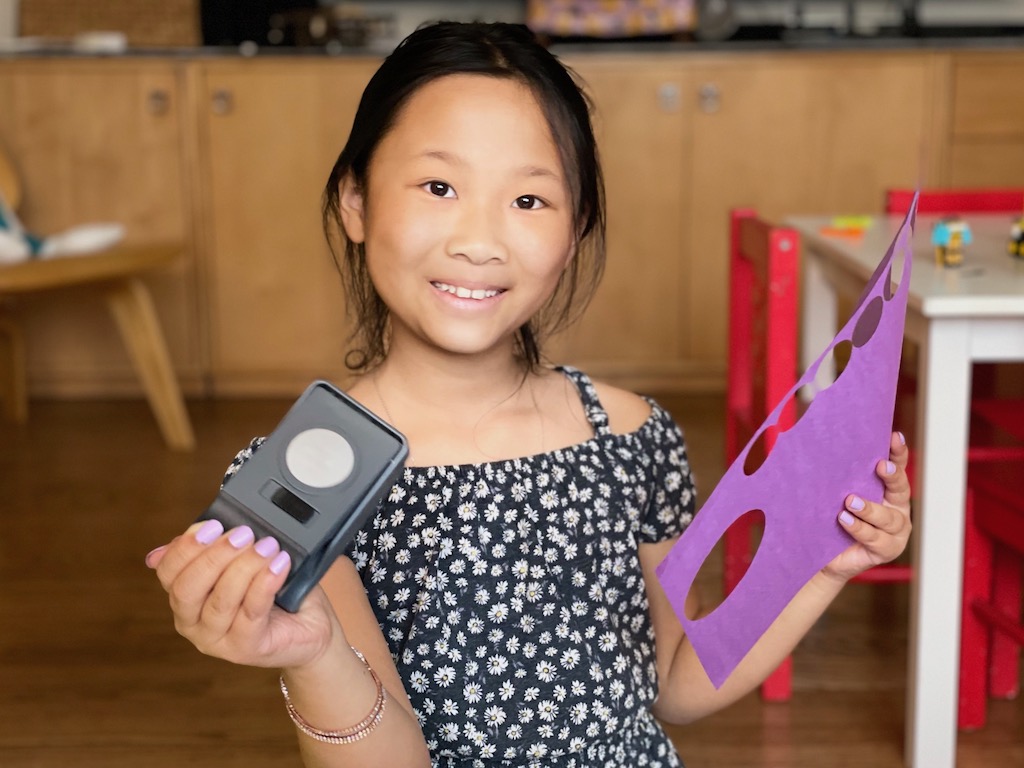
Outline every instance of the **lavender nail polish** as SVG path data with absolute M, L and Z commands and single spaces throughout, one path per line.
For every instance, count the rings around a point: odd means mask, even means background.
M 278 553 L 280 548 L 276 539 L 272 537 L 266 537 L 261 539 L 255 544 L 254 549 L 261 557 L 268 558 Z
M 255 538 L 253 530 L 247 526 L 239 526 L 230 533 L 228 539 L 230 544 L 237 549 L 241 549 L 251 543 Z
M 890 475 L 895 473 L 896 467 L 894 463 L 890 461 L 886 461 L 886 473 Z
M 270 563 L 269 568 L 274 575 L 278 575 L 288 568 L 290 561 L 290 557 L 286 551 L 281 551 Z
M 849 505 L 850 509 L 856 511 L 860 511 L 864 509 L 864 501 L 860 497 L 854 496 L 850 499 Z
M 856 518 L 848 511 L 844 510 L 839 516 L 839 521 L 845 526 L 849 526 L 853 524 Z
M 219 537 L 224 531 L 223 525 L 218 520 L 208 520 L 195 532 L 195 539 L 201 544 L 206 545 L 211 543 Z

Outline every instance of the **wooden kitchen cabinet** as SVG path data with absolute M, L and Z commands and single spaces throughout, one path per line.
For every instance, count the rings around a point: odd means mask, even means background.
M 202 205 L 200 226 L 208 318 L 210 380 L 214 394 L 296 394 L 318 376 L 342 382 L 346 374 L 343 359 L 347 330 L 342 286 L 322 233 L 320 217 L 321 193 L 331 168 L 346 139 L 362 90 L 378 63 L 370 59 L 206 61 L 193 72 L 200 132 Z
M 1020 72 L 1024 52 L 913 51 L 650 53 L 574 50 L 563 57 L 585 80 L 596 107 L 595 123 L 604 166 L 608 208 L 608 263 L 604 281 L 582 321 L 550 344 L 549 357 L 581 366 L 595 376 L 644 392 L 715 391 L 725 387 L 728 209 L 747 205 L 776 220 L 793 213 L 880 211 L 886 186 L 1019 183 L 1024 174 Z M 318 376 L 345 382 L 343 356 L 348 335 L 343 290 L 321 229 L 320 196 L 329 171 L 345 140 L 363 87 L 379 63 L 374 58 L 207 58 L 203 59 L 0 59 L 0 139 L 18 162 L 28 184 L 24 219 L 43 234 L 85 221 L 116 220 L 126 223 L 130 237 L 180 237 L 187 245 L 181 264 L 149 279 L 185 391 L 229 395 L 293 395 Z M 138 390 L 135 375 L 103 307 L 65 297 L 57 303 L 28 308 L 32 394 L 116 394 Z
M 181 240 L 184 252 L 175 267 L 146 276 L 174 363 L 187 392 L 201 388 L 202 362 L 195 273 L 187 210 L 189 178 L 182 160 L 183 120 L 180 66 L 172 62 L 150 59 L 55 59 L 0 59 L 0 140 L 16 165 L 25 187 L 20 215 L 29 229 L 45 236 L 87 222 L 120 222 L 126 226 L 126 240 Z M 29 384 L 32 395 L 95 396 L 141 392 L 137 376 L 104 302 L 95 297 L 55 292 L 44 296 L 26 298 L 19 307 L 27 342 Z
M 552 360 L 571 362 L 597 377 L 647 391 L 678 388 L 682 382 L 700 375 L 689 368 L 689 357 L 681 327 L 685 309 L 678 297 L 686 290 L 690 263 L 684 254 L 686 207 L 684 176 L 687 147 L 688 118 L 680 101 L 684 71 L 679 60 L 667 61 L 660 57 L 580 57 L 565 60 L 581 75 L 596 105 L 594 119 L 604 174 L 608 222 L 606 274 L 594 300 L 581 321 L 554 342 L 550 351 Z
M 932 55 L 870 53 L 838 54 L 772 54 L 636 57 L 598 56 L 567 59 L 586 79 L 594 98 L 608 193 L 609 265 L 604 284 L 586 319 L 561 344 L 566 358 L 626 386 L 648 390 L 720 390 L 724 385 L 727 328 L 728 212 L 732 207 L 749 206 L 774 219 L 796 212 L 879 211 L 886 186 L 909 186 L 937 171 L 935 146 L 942 138 L 933 126 L 942 67 Z
M 1024 51 L 956 53 L 952 57 L 948 184 L 955 187 L 1020 186 L 1024 183 Z
M 687 98 L 692 108 L 692 149 L 685 173 L 690 186 L 686 252 L 692 277 L 682 298 L 689 311 L 685 323 L 688 355 L 718 372 L 724 382 L 727 330 L 728 210 L 737 206 L 753 207 L 769 219 L 778 221 L 787 214 L 880 211 L 886 187 L 911 187 L 936 172 L 935 94 L 942 67 L 933 56 L 918 54 L 849 53 L 735 55 L 693 63 Z

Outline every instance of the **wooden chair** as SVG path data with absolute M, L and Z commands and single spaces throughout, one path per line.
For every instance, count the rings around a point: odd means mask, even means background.
M 759 218 L 754 210 L 738 209 L 731 212 L 730 228 L 729 313 L 729 335 L 726 411 L 726 465 L 732 463 L 768 415 L 796 383 L 798 362 L 799 278 L 800 238 L 794 230 L 776 227 Z M 724 590 L 727 595 L 738 585 L 753 559 L 756 522 L 749 516 L 743 516 L 730 527 L 724 537 Z M 791 660 L 787 659 L 762 685 L 762 697 L 768 700 L 789 699 L 791 683 Z M 776 427 L 765 434 L 764 453 L 770 451 L 777 435 L 792 426 L 796 419 L 795 406 L 790 405 L 783 413 Z
M 171 449 L 187 451 L 195 447 L 194 435 L 150 294 L 140 276 L 150 270 L 168 265 L 181 254 L 182 246 L 178 243 L 155 243 L 143 245 L 118 245 L 94 254 L 31 260 L 0 267 L 0 375 L 0 395 L 3 399 L 3 413 L 10 420 L 24 424 L 28 416 L 27 377 L 25 347 L 19 325 L 6 300 L 16 296 L 42 296 L 56 290 L 90 290 L 104 297 L 135 366 L 165 441 Z M 20 180 L 6 154 L 0 151 L 0 190 L 11 209 L 18 210 L 22 195 Z

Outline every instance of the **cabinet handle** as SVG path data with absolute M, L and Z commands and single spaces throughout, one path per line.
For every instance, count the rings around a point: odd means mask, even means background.
M 698 104 L 701 111 L 706 114 L 713 114 L 719 111 L 721 107 L 721 92 L 717 85 L 713 83 L 705 83 L 700 86 L 698 92 Z
M 231 113 L 234 107 L 233 99 L 233 95 L 231 91 L 224 89 L 218 89 L 213 92 L 211 100 L 211 104 L 213 113 L 219 115 L 225 115 Z
M 678 84 L 673 82 L 664 82 L 658 86 L 657 93 L 658 103 L 662 111 L 666 113 L 675 113 L 679 111 L 681 105 L 680 88 Z
M 168 91 L 164 89 L 153 89 L 147 94 L 146 101 L 146 108 L 149 114 L 155 116 L 162 116 L 167 114 L 170 109 L 170 95 Z

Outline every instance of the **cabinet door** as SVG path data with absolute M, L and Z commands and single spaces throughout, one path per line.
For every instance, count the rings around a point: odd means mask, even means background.
M 653 57 L 631 59 L 614 56 L 598 58 L 582 57 L 566 59 L 581 75 L 595 103 L 595 121 L 606 186 L 608 259 L 603 283 L 583 319 L 552 344 L 551 357 L 578 365 L 592 374 L 627 386 L 646 390 L 679 388 L 686 374 L 686 353 L 680 322 L 687 309 L 679 300 L 689 276 L 683 250 L 686 215 L 683 183 L 686 124 L 681 103 L 681 70 L 669 60 Z
M 937 134 L 932 130 L 937 64 L 929 55 L 859 54 L 739 55 L 696 63 L 690 71 L 689 98 L 693 117 L 693 147 L 686 163 L 690 199 L 687 250 L 692 272 L 682 299 L 689 313 L 685 321 L 688 354 L 724 375 L 728 318 L 728 211 L 735 207 L 752 207 L 767 218 L 778 221 L 786 215 L 800 213 L 866 213 L 880 211 L 886 186 L 914 186 L 934 172 Z
M 1024 58 L 1023 53 L 1006 51 L 995 53 L 964 53 L 953 56 L 951 98 L 952 128 L 950 155 L 949 185 L 955 187 L 1020 186 L 1024 181 Z
M 12 157 L 24 185 L 24 199 L 19 213 L 27 228 L 41 235 L 54 234 L 74 225 L 95 222 L 119 222 L 125 225 L 128 240 L 173 239 L 183 242 L 183 256 L 176 265 L 147 277 L 176 367 L 188 391 L 201 387 L 201 360 L 194 271 L 185 210 L 179 70 L 173 63 L 145 60 L 64 60 L 12 60 L 0 63 L 0 141 Z M 29 383 L 32 394 L 106 395 L 140 391 L 137 377 L 103 302 L 75 293 L 54 293 L 21 300 L 29 358 Z
M 296 394 L 314 377 L 343 379 L 347 328 L 341 284 L 320 226 L 320 198 L 329 172 L 346 139 L 363 88 L 379 62 L 371 61 L 243 61 L 206 63 L 198 75 L 205 175 L 204 261 L 208 287 L 211 374 L 215 393 Z

